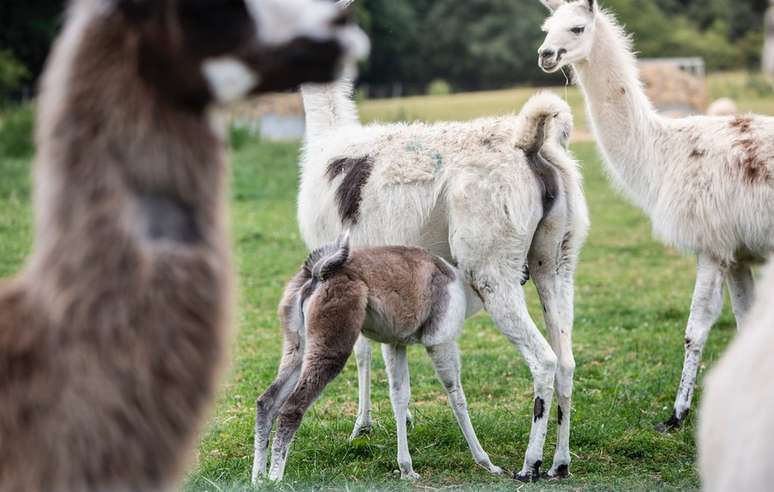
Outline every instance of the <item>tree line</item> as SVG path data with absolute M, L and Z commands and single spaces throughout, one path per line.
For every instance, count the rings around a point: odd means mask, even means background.
M 387 85 L 400 82 L 415 92 L 423 91 L 433 80 L 443 80 L 456 90 L 492 89 L 527 83 L 546 83 L 549 79 L 536 68 L 536 51 L 543 38 L 540 27 L 548 11 L 536 0 L 356 0 L 358 18 L 371 36 L 373 47 L 371 58 L 363 67 L 362 81 L 372 85 Z M 634 34 L 636 48 L 641 56 L 703 56 L 710 69 L 754 68 L 758 65 L 763 41 L 762 17 L 768 0 L 601 0 L 601 5 L 614 11 Z M 3 0 L 0 4 L 0 100 L 24 87 L 33 87 L 42 69 L 52 40 L 60 26 L 64 2 L 45 0 Z

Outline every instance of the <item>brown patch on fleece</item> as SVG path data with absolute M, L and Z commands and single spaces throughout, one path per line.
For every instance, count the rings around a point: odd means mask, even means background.
M 755 140 L 748 138 L 734 142 L 734 146 L 741 150 L 741 155 L 738 164 L 745 180 L 748 184 L 756 184 L 767 180 L 770 178 L 767 160 L 760 157 L 760 144 Z

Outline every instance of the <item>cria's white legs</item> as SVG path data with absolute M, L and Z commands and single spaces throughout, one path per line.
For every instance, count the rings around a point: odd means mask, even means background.
M 270 435 L 274 421 L 282 406 L 286 401 L 297 383 L 301 370 L 303 355 L 303 343 L 299 343 L 297 350 L 293 345 L 296 340 L 289 340 L 279 368 L 277 377 L 265 392 L 256 400 L 256 412 L 254 446 L 254 459 L 252 473 L 252 483 L 256 484 L 265 473 L 268 456 Z
M 411 458 L 408 446 L 406 417 L 410 394 L 409 374 L 406 347 L 401 345 L 382 344 L 382 350 L 387 370 L 390 389 L 390 397 L 396 424 L 398 453 L 397 458 L 402 479 L 415 480 L 420 478 L 418 474 L 414 472 Z
M 721 312 L 723 303 L 723 292 L 724 268 L 715 260 L 705 255 L 699 255 L 697 265 L 697 274 L 690 315 L 686 329 L 684 366 L 674 406 L 673 414 L 668 421 L 656 427 L 658 431 L 666 431 L 680 426 L 690 407 L 698 370 L 701 360 L 702 352 L 712 326 L 717 320 Z
M 503 470 L 492 463 L 488 455 L 483 449 L 476 435 L 469 416 L 467 404 L 461 382 L 461 366 L 458 347 L 455 341 L 444 344 L 426 348 L 432 361 L 439 379 L 442 383 L 447 393 L 449 403 L 454 413 L 458 423 L 476 463 L 491 473 L 499 475 L 503 474 Z
M 746 317 L 754 301 L 754 293 L 755 287 L 752 272 L 749 266 L 745 265 L 735 265 L 728 270 L 728 284 L 730 297 L 737 324 L 737 329 L 743 329 L 745 324 Z
M 370 343 L 366 338 L 361 335 L 358 339 L 354 349 L 356 359 L 358 374 L 358 408 L 356 420 L 354 427 L 349 439 L 352 440 L 363 434 L 369 433 L 372 427 L 371 412 L 371 396 L 370 392 L 371 382 L 371 371 L 372 351 Z

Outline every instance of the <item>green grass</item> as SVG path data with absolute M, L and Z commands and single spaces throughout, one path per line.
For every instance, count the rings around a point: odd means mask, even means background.
M 593 225 L 578 271 L 575 335 L 576 375 L 572 438 L 573 463 L 571 480 L 524 486 L 523 490 L 685 490 L 699 487 L 695 467 L 694 419 L 690 418 L 684 430 L 664 436 L 653 431 L 653 424 L 668 416 L 681 369 L 683 331 L 687 318 L 694 274 L 693 261 L 651 239 L 649 220 L 611 191 L 592 143 L 573 146 L 583 165 Z M 240 299 L 232 348 L 233 361 L 199 448 L 198 457 L 185 486 L 190 490 L 233 490 L 247 487 L 252 457 L 253 401 L 273 378 L 280 355 L 281 338 L 275 312 L 281 289 L 306 255 L 295 221 L 298 145 L 246 142 L 235 153 L 232 200 L 233 240 L 240 277 Z M 278 490 L 316 489 L 405 490 L 415 488 L 396 479 L 394 430 L 382 360 L 376 354 L 373 389 L 375 428 L 371 435 L 354 443 L 347 442 L 356 411 L 356 373 L 353 359 L 307 415 L 292 448 L 285 482 Z M 483 444 L 495 463 L 511 470 L 520 466 L 528 439 L 532 403 L 531 378 L 517 351 L 505 341 L 485 314 L 468 321 L 461 342 L 463 357 L 463 378 L 474 425 Z M 425 354 L 416 347 L 410 353 L 415 425 L 408 436 L 416 470 L 424 478 L 416 487 L 513 490 L 520 486 L 507 478 L 492 478 L 473 463 Z M 19 269 L 32 244 L 28 159 L 0 158 L 0 272 L 6 276 Z M 710 367 L 732 335 L 735 323 L 727 308 L 707 345 L 704 364 Z M 550 465 L 555 437 L 555 412 L 553 408 L 544 462 Z M 472 116 L 490 96 L 483 94 L 480 102 L 463 101 L 467 110 L 460 118 Z M 529 284 L 530 310 L 542 326 L 538 298 Z

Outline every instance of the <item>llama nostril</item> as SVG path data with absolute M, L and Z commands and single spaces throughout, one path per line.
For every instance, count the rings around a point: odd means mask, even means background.
M 549 49 L 544 49 L 540 54 L 541 58 L 544 59 L 549 59 L 553 57 L 555 53 L 553 50 Z

